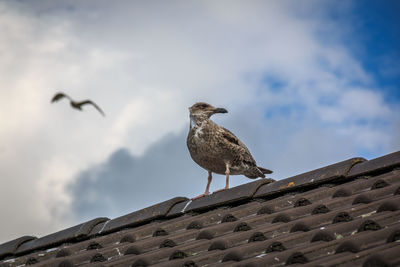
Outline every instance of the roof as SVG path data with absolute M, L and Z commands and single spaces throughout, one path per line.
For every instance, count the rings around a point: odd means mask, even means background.
M 304 264 L 310 266 L 400 266 L 400 178 L 400 151 L 371 160 L 354 158 L 272 183 L 265 178 L 191 201 L 184 197 L 177 197 L 155 205 L 114 219 L 98 218 L 40 238 L 24 236 L 0 245 L 0 266 L 17 266 L 32 264 L 39 266 L 195 266 L 274 266 Z

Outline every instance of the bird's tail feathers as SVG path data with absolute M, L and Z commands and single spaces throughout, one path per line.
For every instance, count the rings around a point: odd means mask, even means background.
M 264 178 L 266 178 L 264 174 L 264 171 L 269 171 L 265 173 L 271 173 L 271 171 L 270 171 L 266 169 L 254 166 L 246 171 L 245 176 L 251 179 L 255 179 L 259 177 Z
M 257 166 L 258 169 L 264 174 L 270 174 L 274 172 L 268 169 Z

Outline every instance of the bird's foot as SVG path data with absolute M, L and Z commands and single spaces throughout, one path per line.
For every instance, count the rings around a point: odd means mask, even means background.
M 194 200 L 195 200 L 203 197 L 209 195 L 208 191 L 207 193 L 204 193 L 200 195 L 193 198 L 191 199 Z

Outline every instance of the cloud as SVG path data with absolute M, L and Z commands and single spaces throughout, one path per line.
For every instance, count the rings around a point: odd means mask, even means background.
M 116 217 L 179 195 L 184 196 L 205 188 L 205 183 L 207 179 L 207 173 L 196 166 L 192 163 L 185 144 L 185 135 L 181 133 L 179 135 L 169 134 L 164 137 L 153 145 L 140 157 L 133 156 L 125 147 L 113 152 L 107 160 L 90 168 L 79 174 L 76 180 L 70 185 L 69 189 L 73 197 L 72 206 L 74 213 L 79 219 L 83 218 L 88 219 L 95 217 L 105 216 Z
M 0 190 L 0 209 L 7 222 L 2 222 L 2 241 L 25 234 L 42 235 L 94 216 L 114 216 L 185 192 L 187 196 L 201 193 L 204 188 L 203 171 L 191 162 L 183 143 L 188 123 L 187 107 L 200 100 L 229 109 L 229 117 L 215 117 L 216 121 L 231 129 L 248 145 L 260 165 L 273 169 L 280 178 L 354 156 L 359 156 L 359 150 L 375 157 L 393 150 L 398 130 L 395 119 L 399 105 L 387 103 L 359 62 L 351 55 L 341 37 L 342 25 L 323 15 L 331 7 L 317 2 L 295 5 L 280 1 L 273 2 L 255 1 L 250 3 L 205 1 L 199 2 L 121 2 L 117 5 L 104 1 L 18 1 L 2 1 L 0 5 L 0 70 L 2 74 L 0 78 L 0 175 L 2 179 Z M 176 181 L 174 186 L 165 184 L 150 198 L 112 191 L 103 202 L 99 197 L 99 192 L 105 192 L 112 178 L 119 182 L 111 186 L 124 185 L 137 186 L 137 177 L 145 177 L 155 182 L 161 174 L 151 166 L 159 166 L 165 181 Z M 107 116 L 103 118 L 93 109 L 87 108 L 82 112 L 72 110 L 66 101 L 50 105 L 49 100 L 59 89 L 78 99 L 91 98 L 103 108 Z M 198 184 L 184 180 L 184 186 L 177 192 L 176 184 L 182 180 L 181 174 L 196 176 Z M 185 169 L 168 171 L 167 161 L 172 167 L 185 162 Z M 162 149 L 174 151 L 170 146 L 180 148 L 172 155 L 165 155 Z M 242 177 L 234 177 L 237 184 L 249 181 Z M 155 189 L 144 182 L 142 192 Z M 114 212 L 110 206 L 115 204 L 124 207 Z M 135 179 L 124 181 L 130 173 L 136 173 Z M 213 186 L 218 189 L 222 183 L 217 178 Z M 148 173 L 142 166 L 150 168 Z M 139 204 L 125 204 L 134 201 Z

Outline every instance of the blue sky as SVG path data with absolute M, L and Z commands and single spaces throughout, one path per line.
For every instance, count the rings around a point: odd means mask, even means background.
M 213 120 L 234 132 L 248 147 L 259 165 L 273 170 L 272 178 L 281 179 L 353 157 L 374 158 L 400 149 L 400 71 L 398 1 L 303 1 L 294 3 L 287 1 L 160 1 L 156 2 L 116 1 L 0 1 L 0 122 L 0 211 L 2 215 L 0 242 L 26 234 L 40 236 L 97 217 L 116 217 L 176 196 L 192 197 L 204 192 L 208 173 L 194 163 L 187 151 L 185 141 L 189 123 L 187 108 L 197 101 L 204 101 L 227 109 L 229 113 L 214 116 Z M 50 98 L 61 89 L 76 99 L 92 98 L 106 113 L 105 119 L 89 107 L 80 112 L 71 109 L 66 101 L 51 105 Z M 224 186 L 224 177 L 216 175 L 211 185 L 212 192 Z M 236 176 L 231 179 L 232 186 L 252 181 L 242 176 Z
M 355 1 L 353 10 L 353 14 L 347 22 L 349 29 L 353 28 L 351 35 L 347 37 L 354 39 L 354 45 L 350 45 L 349 48 L 356 58 L 360 60 L 364 68 L 373 75 L 377 87 L 384 91 L 386 100 L 390 102 L 398 102 L 400 98 L 400 20 L 398 16 L 400 9 L 400 3 L 397 1 L 388 1 L 382 2 L 370 0 L 368 1 Z M 334 14 L 340 18 L 340 14 Z

